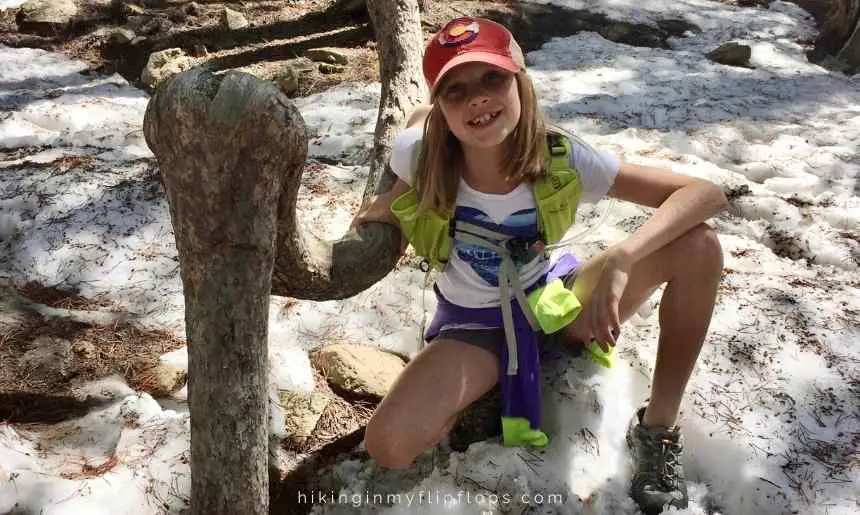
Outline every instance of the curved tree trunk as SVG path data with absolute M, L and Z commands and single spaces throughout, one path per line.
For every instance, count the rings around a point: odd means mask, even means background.
M 296 214 L 296 200 L 307 151 L 307 136 L 302 118 L 291 102 L 272 84 L 242 73 L 231 72 L 218 76 L 200 67 L 170 78 L 153 94 L 143 122 L 146 141 L 157 157 L 165 185 L 178 250 L 185 302 L 189 363 L 189 400 L 191 415 L 192 514 L 223 514 L 260 515 L 268 513 L 267 335 L 269 296 L 273 294 L 320 300 L 349 297 L 367 288 L 389 273 L 399 257 L 401 234 L 394 226 L 378 223 L 365 224 L 334 242 L 323 241 L 299 229 Z M 421 93 L 420 70 L 415 64 L 420 53 L 420 28 L 415 0 L 374 0 L 374 8 L 386 13 L 375 18 L 385 25 L 378 30 L 382 69 L 383 93 L 374 164 L 387 163 L 390 141 Z M 373 173 L 371 182 L 379 193 L 390 188 L 394 177 L 387 165 L 378 181 Z M 391 59 L 409 61 L 408 66 L 391 63 Z
M 824 60 L 827 56 L 835 56 L 848 66 L 849 72 L 860 70 L 860 0 L 791 0 L 812 14 L 817 20 L 820 30 L 814 50 L 809 53 L 810 60 L 817 62 Z
M 178 250 L 184 291 L 189 359 L 189 398 L 191 421 L 192 514 L 220 514 L 263 515 L 268 513 L 267 327 L 271 276 L 275 255 L 278 201 L 287 169 L 301 170 L 307 153 L 307 134 L 299 112 L 273 84 L 262 82 L 249 75 L 231 72 L 219 77 L 197 68 L 170 79 L 158 89 L 148 105 L 144 121 L 145 136 L 162 169 Z
M 836 56 L 841 59 L 849 65 L 855 72 L 860 70 L 860 0 L 850 0 L 849 19 L 854 18 L 853 29 L 849 29 L 848 35 L 844 44 Z
M 278 254 L 272 281 L 272 294 L 315 300 L 341 299 L 355 295 L 376 283 L 392 270 L 400 256 L 401 234 L 394 226 L 378 223 L 365 224 L 350 232 L 336 242 L 326 242 L 298 229 L 295 208 L 300 177 L 289 177 L 281 199 L 279 226 Z M 409 112 L 422 101 L 426 93 L 420 63 L 422 52 L 420 20 L 416 0 L 368 0 L 367 4 L 377 38 L 382 89 L 369 175 L 364 194 L 365 201 L 372 194 L 388 191 L 396 178 L 388 166 L 391 146 L 395 135 L 402 127 Z

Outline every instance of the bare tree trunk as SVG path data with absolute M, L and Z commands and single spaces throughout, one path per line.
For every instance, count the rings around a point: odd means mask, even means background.
M 847 63 L 855 72 L 860 70 L 860 0 L 850 0 L 848 16 L 849 23 L 853 18 L 853 25 L 849 25 L 848 35 L 845 40 L 844 44 L 836 56 Z
M 337 299 L 350 297 L 370 287 L 390 272 L 400 257 L 401 233 L 394 226 L 378 223 L 366 224 L 352 230 L 337 242 L 323 242 L 310 233 L 299 231 L 295 210 L 299 181 L 299 176 L 287 178 L 287 187 L 282 195 L 279 216 L 278 254 L 273 275 L 273 294 L 315 300 Z M 367 4 L 372 17 L 380 60 L 382 90 L 369 176 L 363 198 L 389 190 L 395 179 L 388 165 L 391 146 L 395 135 L 402 127 L 408 114 L 424 97 L 426 91 L 420 65 L 422 50 L 421 31 L 416 0 L 369 0 Z
M 185 299 L 187 338 L 189 345 L 189 400 L 191 412 L 192 514 L 228 514 L 257 515 L 268 514 L 268 432 L 266 372 L 269 294 L 323 300 L 353 296 L 388 274 L 400 256 L 401 234 L 395 226 L 379 223 L 364 224 L 335 242 L 323 241 L 298 227 L 296 201 L 307 150 L 307 136 L 302 118 L 291 102 L 273 84 L 236 71 L 217 76 L 200 67 L 173 77 L 160 86 L 149 103 L 144 120 L 145 138 L 158 159 L 167 193 L 178 251 Z M 388 191 L 395 177 L 386 165 L 393 135 L 424 91 L 418 61 L 421 49 L 416 0 L 375 0 L 383 85 L 377 139 L 370 191 Z
M 163 174 L 178 250 L 184 291 L 189 352 L 189 399 L 191 419 L 192 514 L 268 515 L 267 327 L 272 268 L 275 256 L 278 201 L 287 169 L 301 170 L 306 158 L 307 136 L 300 114 L 276 87 L 245 74 L 231 72 L 219 77 L 196 68 L 169 80 L 157 90 L 146 111 L 144 126 L 147 142 L 157 156 Z
M 370 164 L 370 172 L 364 195 L 365 201 L 377 191 L 379 179 L 387 165 L 394 138 L 403 125 L 409 112 L 426 98 L 427 92 L 421 70 L 421 60 L 423 52 L 423 44 L 417 0 L 367 0 L 366 4 L 378 42 L 377 46 L 379 57 L 382 89 L 374 140 L 374 148 Z

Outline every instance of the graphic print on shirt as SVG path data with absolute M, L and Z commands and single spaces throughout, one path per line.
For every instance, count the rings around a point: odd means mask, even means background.
M 537 238 L 538 234 L 537 215 L 535 209 L 529 209 L 521 210 L 511 214 L 500 224 L 495 223 L 487 214 L 476 208 L 465 206 L 457 206 L 455 210 L 455 219 L 483 227 L 487 229 L 520 238 L 527 239 Z M 499 287 L 498 275 L 502 257 L 496 252 L 474 244 L 465 243 L 455 239 L 454 249 L 460 259 L 467 264 L 485 281 L 492 286 Z M 496 245 L 500 242 L 493 240 L 488 240 Z M 517 270 L 522 267 L 518 263 Z

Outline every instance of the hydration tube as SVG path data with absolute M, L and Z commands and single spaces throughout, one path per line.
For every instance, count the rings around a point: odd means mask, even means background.
M 609 214 L 613 209 L 615 205 L 616 199 L 609 196 L 609 202 L 595 225 L 587 226 L 571 235 L 564 237 L 555 244 L 547 244 L 543 251 L 548 252 L 555 249 L 568 246 L 584 238 L 592 233 L 604 224 Z M 557 125 L 550 125 L 547 130 L 559 133 L 568 138 L 571 142 L 575 141 L 594 155 L 599 158 L 595 149 L 578 136 Z

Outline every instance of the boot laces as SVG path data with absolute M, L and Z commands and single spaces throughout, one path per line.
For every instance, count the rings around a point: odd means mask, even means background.
M 659 455 L 659 465 L 657 469 L 658 480 L 667 488 L 674 488 L 677 480 L 677 470 L 680 462 L 679 459 L 681 451 L 681 446 L 676 435 L 661 435 L 657 437 L 660 446 Z

